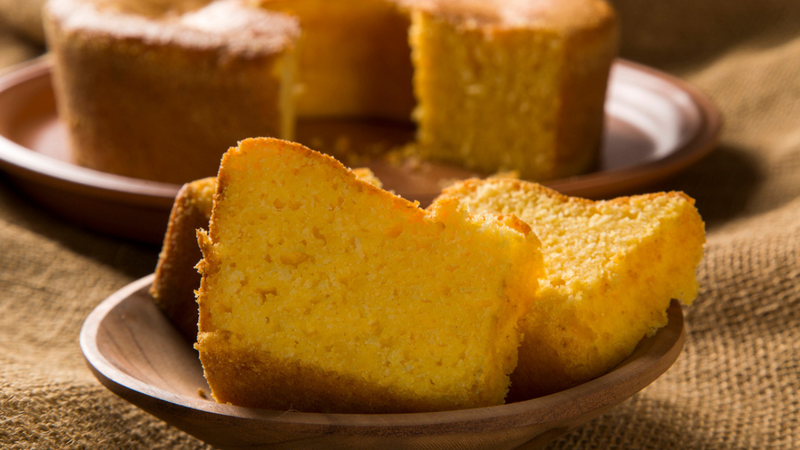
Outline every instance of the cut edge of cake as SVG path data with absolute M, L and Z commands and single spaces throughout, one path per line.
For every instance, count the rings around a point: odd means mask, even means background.
M 209 232 L 199 231 L 198 237 L 204 258 L 198 266 L 203 276 L 198 295 L 200 310 L 200 331 L 197 345 L 208 381 L 216 400 L 246 406 L 331 412 L 408 412 L 468 408 L 502 403 L 508 388 L 508 374 L 516 363 L 519 340 L 518 322 L 532 298 L 541 265 L 538 240 L 521 221 L 512 216 L 471 217 L 456 201 L 442 203 L 426 212 L 409 202 L 355 178 L 352 172 L 333 159 L 296 144 L 272 139 L 245 140 L 223 157 Z M 359 361 L 359 353 L 372 355 L 372 343 L 349 348 L 331 340 L 326 342 L 353 357 L 352 364 L 362 364 L 359 370 L 346 369 L 333 353 L 325 353 L 334 361 L 329 364 L 315 363 L 314 357 L 293 359 L 269 344 L 250 342 L 251 334 L 238 335 L 249 324 L 244 323 L 239 331 L 217 328 L 226 321 L 217 321 L 215 314 L 226 314 L 226 307 L 236 313 L 239 307 L 261 307 L 249 300 L 247 290 L 256 288 L 257 281 L 251 278 L 236 296 L 239 305 L 223 305 L 225 294 L 219 290 L 231 272 L 231 263 L 240 265 L 235 269 L 250 274 L 245 248 L 235 249 L 235 240 L 221 227 L 239 223 L 240 218 L 224 216 L 234 210 L 243 211 L 243 205 L 225 207 L 226 198 L 240 188 L 256 190 L 246 195 L 259 195 L 264 192 L 249 186 L 238 186 L 237 173 L 233 166 L 243 153 L 266 151 L 259 147 L 273 147 L 265 152 L 285 153 L 277 157 L 281 164 L 269 159 L 277 155 L 260 154 L 247 159 L 248 171 L 272 175 L 274 184 L 302 180 L 311 183 L 307 169 L 318 175 L 339 179 L 336 189 L 354 189 L 360 201 L 369 203 L 378 217 L 383 221 L 385 206 L 408 223 L 409 230 L 437 230 L 433 234 L 453 232 L 456 240 L 464 236 L 483 246 L 466 248 L 462 256 L 473 262 L 477 257 L 469 252 L 482 252 L 480 258 L 491 257 L 492 265 L 487 261 L 484 268 L 495 284 L 477 299 L 461 294 L 447 297 L 450 302 L 457 298 L 463 308 L 475 311 L 471 301 L 483 301 L 489 318 L 470 316 L 483 328 L 464 334 L 453 320 L 461 312 L 455 305 L 448 316 L 438 316 L 424 307 L 425 291 L 419 292 L 423 300 L 401 295 L 406 303 L 388 310 L 404 318 L 415 308 L 429 312 L 408 323 L 414 329 L 409 333 L 395 330 L 391 322 L 382 321 L 378 329 L 394 330 L 393 338 L 442 333 L 449 333 L 478 341 L 466 346 L 466 360 L 445 371 L 433 366 L 427 367 L 424 383 L 420 384 L 420 373 L 408 359 L 405 366 L 382 373 L 368 373 L 377 366 L 366 356 Z M 379 287 L 386 283 L 403 292 L 416 285 L 390 281 L 386 271 L 380 273 L 380 264 L 393 264 L 392 259 L 419 255 L 417 250 L 381 259 L 381 253 L 372 248 L 367 234 L 354 249 L 373 256 L 378 267 L 373 269 L 386 277 L 374 286 Z M 269 323 L 281 330 L 294 330 L 286 336 L 300 336 L 293 327 L 315 328 L 318 333 L 326 319 L 318 316 L 302 325 L 291 320 L 277 320 L 281 309 L 268 306 L 263 310 L 275 314 Z M 308 260 L 321 265 L 328 255 L 314 253 L 312 259 L 297 252 L 287 259 L 273 252 L 260 257 L 298 267 Z M 398 363 L 397 355 L 405 351 L 417 351 L 409 343 L 396 342 L 381 362 L 393 367 Z M 409 262 L 390 267 L 405 275 L 415 275 L 413 263 Z M 279 335 L 260 331 L 260 322 L 255 327 L 255 339 L 281 339 Z M 430 285 L 450 289 L 440 281 L 451 279 L 446 272 L 431 278 Z M 436 253 L 429 253 L 416 264 L 436 267 Z M 303 193 L 293 188 L 291 198 L 278 197 L 281 209 Z M 422 327 L 414 322 L 426 323 L 429 319 L 442 322 L 439 329 Z M 432 346 L 430 351 L 441 356 L 440 362 L 453 356 Z M 477 369 L 471 366 L 473 356 L 490 365 Z M 429 237 L 414 244 L 429 247 L 439 245 Z M 326 234 L 325 245 L 335 247 L 336 234 Z M 379 307 L 384 303 L 364 298 L 360 300 L 370 307 Z M 267 215 L 265 224 L 279 224 L 280 216 Z M 278 297 L 287 285 L 280 285 L 268 292 Z M 384 230 L 390 238 L 397 233 L 396 223 Z M 244 225 L 236 233 L 252 234 L 255 230 Z M 234 262 L 221 255 L 228 251 L 240 258 Z M 276 202 L 268 195 L 258 200 L 268 205 Z M 454 386 L 459 377 L 469 381 L 467 386 Z M 275 262 L 272 269 L 273 276 L 284 269 Z M 353 311 L 345 302 L 337 306 L 344 312 Z M 357 271 L 354 277 L 369 277 L 369 271 Z M 289 296 L 293 306 L 306 300 Z M 284 227 L 280 239 L 292 239 Z M 307 189 L 326 189 L 325 183 L 313 178 L 322 184 Z M 323 235 L 330 230 L 321 227 L 314 232 Z M 432 388 L 427 383 L 441 382 L 443 386 Z M 363 324 L 358 319 L 351 325 L 354 329 Z M 383 379 L 389 379 L 396 384 L 385 385 Z M 351 214 L 337 209 L 338 216 Z M 459 234 L 459 226 L 465 226 L 466 232 Z M 458 271 L 467 266 L 463 264 L 452 269 Z M 322 350 L 313 349 L 307 352 L 313 355 Z M 278 189 L 276 195 L 283 196 L 288 194 Z M 248 240 L 248 247 L 260 245 Z M 378 342 L 368 336 L 364 342 Z M 299 348 L 311 348 L 295 341 Z M 351 331 L 346 327 L 340 330 L 343 334 Z M 433 395 L 418 392 L 442 392 Z M 301 158 L 292 163 L 286 159 Z M 308 204 L 294 205 L 299 209 Z

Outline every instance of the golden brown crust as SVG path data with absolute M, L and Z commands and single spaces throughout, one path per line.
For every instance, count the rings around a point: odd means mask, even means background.
M 586 172 L 596 167 L 599 158 L 603 132 L 605 102 L 611 65 L 618 52 L 619 34 L 616 15 L 609 7 L 607 14 L 599 15 L 601 19 L 591 26 L 573 29 L 566 37 L 564 44 L 566 59 L 563 63 L 565 67 L 561 81 L 559 95 L 561 107 L 557 119 L 555 164 L 556 170 L 552 175 L 557 178 Z
M 239 406 L 263 407 L 268 404 L 270 409 L 308 411 L 328 413 L 404 413 L 474 407 L 479 405 L 468 404 L 458 405 L 419 398 L 410 393 L 388 390 L 354 377 L 328 372 L 292 361 L 276 359 L 268 352 L 262 352 L 252 349 L 232 348 L 218 336 L 201 333 L 197 344 L 204 370 L 215 374 L 209 381 L 215 400 Z M 480 397 L 481 386 L 472 386 L 476 399 Z
M 208 178 L 184 185 L 179 192 L 173 206 L 150 293 L 154 301 L 187 340 L 194 342 L 197 337 L 198 310 L 193 291 L 200 287 L 200 276 L 194 268 L 202 257 L 195 235 L 197 229 L 208 228 L 211 196 L 215 182 L 215 178 Z
M 288 16 L 280 19 L 285 25 L 275 37 L 266 31 L 261 39 L 249 39 L 246 32 L 231 36 L 203 31 L 202 27 L 159 22 L 147 18 L 96 11 L 90 4 L 77 0 L 51 0 L 45 12 L 45 26 L 54 63 L 53 79 L 60 117 L 67 126 L 74 159 L 80 165 L 119 175 L 165 182 L 182 183 L 213 175 L 217 172 L 221 155 L 241 138 L 251 136 L 282 136 L 290 130 L 291 115 L 282 109 L 283 98 L 292 87 L 286 86 L 284 70 L 289 71 L 293 64 L 294 40 L 299 34 L 299 25 Z M 275 18 L 267 12 L 255 10 L 255 17 L 270 22 Z

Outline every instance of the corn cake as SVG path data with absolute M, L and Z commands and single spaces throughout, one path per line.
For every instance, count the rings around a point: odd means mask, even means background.
M 414 90 L 418 105 L 414 113 L 418 128 L 419 149 L 423 158 L 464 165 L 468 168 L 490 174 L 500 171 L 517 170 L 523 179 L 538 181 L 574 175 L 591 169 L 597 160 L 603 125 L 605 92 L 611 64 L 617 52 L 617 27 L 614 10 L 603 0 L 430 0 L 418 2 L 413 10 L 410 34 L 414 71 Z
M 200 318 L 197 348 L 214 398 L 219 402 L 263 408 L 327 412 L 391 413 L 445 410 L 502 404 L 508 388 L 508 376 L 515 367 L 519 342 L 518 320 L 527 310 L 542 269 L 538 238 L 514 216 L 472 217 L 456 201 L 443 201 L 428 211 L 358 179 L 336 160 L 293 143 L 264 138 L 245 140 L 222 157 L 209 232 L 197 232 L 203 258 L 198 267 L 202 275 L 198 298 Z
M 48 44 L 53 56 L 53 81 L 60 117 L 65 122 L 74 160 L 82 166 L 119 175 L 179 184 L 216 174 L 222 153 L 241 139 L 264 135 L 292 139 L 294 130 L 294 76 L 300 27 L 297 18 L 248 7 L 235 0 L 218 0 L 210 3 L 196 0 L 171 1 L 95 0 L 49 0 L 45 7 L 44 20 Z
M 523 321 L 524 340 L 520 348 L 519 363 L 513 375 L 509 399 L 522 400 L 568 388 L 603 374 L 630 355 L 639 341 L 667 323 L 666 311 L 673 297 L 689 305 L 697 295 L 696 269 L 702 257 L 705 239 L 704 224 L 690 197 L 678 192 L 648 194 L 598 202 L 564 196 L 535 183 L 506 179 L 485 180 L 469 180 L 450 187 L 431 206 L 457 199 L 470 208 L 471 213 L 514 214 L 528 224 L 541 240 L 546 274 L 540 279 L 536 300 Z

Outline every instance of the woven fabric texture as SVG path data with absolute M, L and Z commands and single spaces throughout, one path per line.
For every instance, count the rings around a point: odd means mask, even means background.
M 676 177 L 646 190 L 680 189 L 697 199 L 697 207 L 707 223 L 708 243 L 698 274 L 702 290 L 694 304 L 686 308 L 687 345 L 675 365 L 652 385 L 604 415 L 553 443 L 551 449 L 800 449 L 800 179 L 800 3 L 796 0 L 663 0 L 656 2 L 616 0 L 622 27 L 622 56 L 683 78 L 710 97 L 723 114 L 724 126 L 719 143 L 711 154 Z M 143 412 L 102 388 L 86 367 L 77 341 L 82 322 L 94 307 L 115 290 L 153 271 L 159 249 L 95 234 L 58 219 L 26 198 L 0 173 L 0 448 L 100 448 L 185 449 L 206 448 L 202 443 Z M 41 53 L 40 0 L 0 0 L 0 67 L 6 67 Z

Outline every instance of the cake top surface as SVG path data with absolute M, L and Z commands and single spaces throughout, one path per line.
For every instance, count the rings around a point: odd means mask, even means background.
M 150 45 L 177 45 L 189 48 L 204 49 L 224 49 L 230 52 L 253 56 L 275 53 L 293 45 L 300 35 L 300 27 L 297 19 L 286 15 L 250 7 L 238 0 L 48 0 L 47 10 L 65 32 L 82 34 L 93 40 L 103 36 L 112 36 L 119 39 L 134 39 Z
M 604 0 L 397 0 L 399 4 L 414 9 L 418 9 L 456 21 L 463 26 L 470 28 L 498 28 L 539 27 L 569 30 L 595 27 L 605 23 L 613 22 L 615 15 L 613 8 Z

